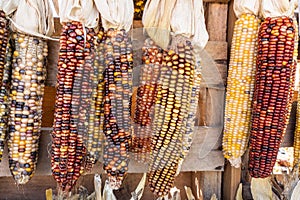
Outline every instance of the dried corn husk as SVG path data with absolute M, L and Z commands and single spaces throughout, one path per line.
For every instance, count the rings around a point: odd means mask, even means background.
M 234 12 L 237 18 L 238 18 L 243 14 L 253 14 L 257 16 L 259 12 L 260 6 L 260 0 L 248 1 L 250 0 L 235 0 L 234 5 Z
M 60 22 L 63 23 L 71 21 L 78 21 L 82 23 L 86 27 L 90 28 L 94 28 L 98 26 L 99 20 L 99 14 L 93 0 L 59 0 L 59 10 Z
M 48 36 L 52 35 L 54 28 L 54 24 L 52 11 L 49 0 L 42 1 L 38 0 L 14 0 L 10 1 L 3 1 L 2 6 L 4 11 L 8 16 L 14 12 L 12 19 L 11 18 L 12 23 L 11 27 L 13 31 L 21 32 L 32 35 L 41 36 L 45 35 Z
M 95 3 L 97 8 L 101 15 L 101 19 L 102 25 L 103 26 L 105 30 L 112 28 L 119 30 L 124 29 L 128 32 L 131 28 L 134 14 L 134 5 L 132 0 L 95 0 Z
M 170 25 L 172 14 L 173 9 L 175 5 L 176 1 L 172 0 L 148 0 L 145 6 L 144 12 L 142 20 L 145 29 L 150 38 L 159 46 L 164 49 L 167 49 L 168 46 L 170 41 L 170 33 L 171 29 Z
M 251 192 L 254 200 L 272 200 L 272 185 L 270 179 L 271 178 L 252 178 L 251 181 Z
M 264 18 L 269 17 L 273 17 L 284 16 L 293 17 L 295 8 L 298 6 L 298 1 L 296 0 L 262 0 L 262 7 L 261 11 L 262 15 Z

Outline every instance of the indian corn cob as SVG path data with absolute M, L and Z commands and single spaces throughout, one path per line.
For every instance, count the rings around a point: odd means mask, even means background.
M 140 86 L 138 87 L 136 101 L 136 105 L 134 117 L 134 133 L 132 139 L 132 147 L 131 149 L 134 154 L 134 158 L 139 162 L 144 162 L 148 161 L 149 155 L 146 153 L 150 153 L 151 145 L 152 126 L 152 122 L 154 111 L 153 106 L 155 102 L 157 93 L 157 86 L 160 74 L 160 70 L 162 62 L 163 56 L 163 50 L 159 47 L 149 38 L 145 42 L 143 49 L 143 64 L 141 68 L 140 82 Z
M 198 103 L 199 94 L 200 90 L 201 78 L 201 68 L 200 64 L 196 64 L 198 65 L 195 65 L 194 75 L 194 79 L 192 85 L 192 91 L 190 101 L 190 106 L 188 114 L 188 116 L 186 119 L 186 128 L 183 128 L 182 131 L 183 136 L 182 143 L 182 151 L 181 160 L 183 161 L 187 155 L 191 147 L 194 133 L 195 121 Z
M 103 104 L 104 82 L 103 72 L 105 67 L 104 48 L 103 49 L 104 44 L 101 41 L 104 35 L 104 31 L 102 27 L 96 37 L 94 41 L 95 45 L 95 54 L 94 67 L 93 86 L 91 107 L 90 111 L 89 120 L 89 127 L 86 141 L 87 153 L 86 166 L 86 170 L 89 171 L 100 157 L 102 152 L 103 132 L 103 125 L 104 119 Z
M 228 75 L 226 100 L 224 125 L 223 140 L 222 144 L 224 157 L 230 161 L 231 165 L 238 167 L 241 162 L 241 157 L 247 148 L 250 131 L 250 123 L 253 93 L 254 88 L 256 65 L 257 37 L 260 20 L 255 16 L 251 14 L 242 14 L 238 20 L 235 23 L 231 49 L 230 60 Z
M 293 143 L 294 151 L 294 167 L 298 167 L 298 171 L 299 173 L 300 153 L 300 115 L 300 98 L 299 85 L 298 87 L 297 105 L 296 116 L 296 123 L 294 135 L 294 145 Z M 296 61 L 297 61 L 298 53 L 298 43 L 299 39 L 298 34 L 298 25 L 296 20 L 294 20 L 296 28 L 295 39 L 294 59 Z
M 0 14 L 0 42 L 1 46 L 0 51 L 0 104 L 1 102 L 0 111 L 0 160 L 1 162 L 4 148 L 4 143 L 6 136 L 7 129 L 8 115 L 8 100 L 10 83 L 11 69 L 11 62 L 12 50 L 9 44 L 9 31 L 8 22 L 5 16 L 5 14 L 1 9 Z
M 44 86 L 46 75 L 46 58 L 48 51 L 47 46 L 47 42 L 39 38 L 19 33 L 14 33 L 15 47 L 13 54 L 12 69 L 12 76 L 10 94 L 9 128 L 8 137 L 9 163 L 10 170 L 17 184 L 24 184 L 28 182 L 33 175 L 35 170 L 38 157 L 38 151 L 39 139 L 41 131 L 42 108 L 42 104 L 44 92 Z
M 180 42 L 173 48 L 164 53 L 163 62 L 161 69 L 161 75 L 158 90 L 155 108 L 155 112 L 154 129 L 152 137 L 150 164 L 148 172 L 150 189 L 155 194 L 159 196 L 165 196 L 173 186 L 175 177 L 182 152 L 183 126 L 186 126 L 184 118 L 187 118 L 190 106 L 190 102 L 192 91 L 192 83 L 194 79 L 194 58 L 192 52 L 192 44 L 187 40 L 186 42 Z
M 130 99 L 132 92 L 132 68 L 133 64 L 132 55 L 132 46 L 130 38 L 125 30 L 115 30 L 110 28 L 103 37 L 105 61 L 104 80 L 104 126 L 103 130 L 105 137 L 103 162 L 103 166 L 107 173 L 111 187 L 115 189 L 120 187 L 128 169 L 130 141 L 131 141 L 131 132 L 132 130 L 130 122 Z
M 52 136 L 52 149 L 51 153 L 52 173 L 61 190 L 66 192 L 70 191 L 83 171 L 84 167 L 84 161 L 86 154 L 86 148 L 84 143 L 84 139 L 86 135 L 87 127 L 85 123 L 88 117 L 87 114 L 91 98 L 90 75 L 93 71 L 93 42 L 94 34 L 93 29 L 84 28 L 81 22 L 72 21 L 65 24 L 63 27 L 60 38 L 60 47 L 58 64 L 57 87 L 54 120 Z
M 145 3 L 146 5 L 146 0 L 134 0 L 134 18 L 137 19 L 141 19 L 143 14 Z
M 253 99 L 253 109 L 251 125 L 249 159 L 249 172 L 252 177 L 259 178 L 263 178 L 268 177 L 271 173 L 276 160 L 278 151 L 287 125 L 287 119 L 290 112 L 291 97 L 294 85 L 295 62 L 293 58 L 295 43 L 295 26 L 291 18 L 283 16 L 283 17 L 266 18 L 259 30 L 258 44 L 257 67 L 255 89 Z

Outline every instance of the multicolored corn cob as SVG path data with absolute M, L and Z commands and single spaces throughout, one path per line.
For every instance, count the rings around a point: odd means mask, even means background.
M 300 96 L 299 87 L 298 89 L 297 103 L 296 118 L 296 123 L 294 135 L 294 145 L 293 143 L 294 151 L 294 167 L 298 167 L 298 171 L 300 170 L 299 166 L 300 162 Z M 298 53 L 298 43 L 299 39 L 298 32 L 298 25 L 296 20 L 294 20 L 295 26 L 296 27 L 295 32 L 296 30 L 295 37 L 295 42 L 294 57 L 294 61 L 297 61 Z
M 47 46 L 47 42 L 36 37 L 18 33 L 14 33 L 13 38 L 15 41 L 15 49 L 13 53 L 12 70 L 12 76 L 10 94 L 10 108 L 8 125 L 9 125 L 8 147 L 9 153 L 9 168 L 17 184 L 24 184 L 28 182 L 33 175 L 35 170 L 38 157 L 38 153 L 39 139 L 41 131 L 42 108 L 42 104 L 44 92 L 44 86 L 46 75 L 46 58 L 48 51 Z
M 60 38 L 60 46 L 58 66 L 57 87 L 53 130 L 52 135 L 52 151 L 51 153 L 52 173 L 61 190 L 66 192 L 70 191 L 84 170 L 84 161 L 86 154 L 86 148 L 84 143 L 84 139 L 88 128 L 86 123 L 88 116 L 92 91 L 91 84 L 91 73 L 93 73 L 93 66 L 94 52 L 93 45 L 94 33 L 93 29 L 84 28 L 81 22 L 72 21 L 67 23 L 63 27 Z
M 7 128 L 8 120 L 8 110 L 9 106 L 8 103 L 9 103 L 8 99 L 10 86 L 11 70 L 12 50 L 9 43 L 9 31 L 8 22 L 3 11 L 0 10 L 0 46 L 1 44 L 0 51 L 0 106 L 0 160 L 1 162 L 4 148 L 4 144 L 6 137 Z
M 104 43 L 100 41 L 102 41 L 104 34 L 103 28 L 101 28 L 94 41 L 95 45 L 95 54 L 94 67 L 93 86 L 91 107 L 90 112 L 89 119 L 88 124 L 89 122 L 89 127 L 87 136 L 86 141 L 87 153 L 86 166 L 85 168 L 87 172 L 91 169 L 102 154 L 103 138 L 104 137 L 103 133 L 104 113 L 103 106 L 104 84 L 104 78 L 103 73 L 105 68 L 104 47 Z
M 183 163 L 183 161 L 189 152 L 189 151 L 191 147 L 194 133 L 195 121 L 198 103 L 199 94 L 200 90 L 201 78 L 201 68 L 200 64 L 196 64 L 198 65 L 195 65 L 194 75 L 194 79 L 192 85 L 192 91 L 190 101 L 190 106 L 188 114 L 188 116 L 185 120 L 186 120 L 186 128 L 182 126 L 182 136 L 183 134 L 182 145 L 183 148 L 182 151 L 181 159 Z
M 161 73 L 160 82 L 158 88 L 157 98 L 155 108 L 155 113 L 154 128 L 151 149 L 150 164 L 148 172 L 150 188 L 152 192 L 158 196 L 165 196 L 173 186 L 175 177 L 182 152 L 183 128 L 186 124 L 186 119 L 189 113 L 194 77 L 194 57 L 192 51 L 193 51 L 191 43 L 188 40 L 186 43 L 180 42 L 176 45 L 176 52 L 172 49 L 164 53 L 163 62 L 161 69 Z
M 264 178 L 270 175 L 277 158 L 277 154 L 287 126 L 287 121 L 290 111 L 291 97 L 294 85 L 294 74 L 296 65 L 294 60 L 295 34 L 295 26 L 292 19 L 287 17 L 277 17 L 275 18 L 266 18 L 259 30 L 258 44 L 257 67 L 255 89 L 253 100 L 253 109 L 251 125 L 249 161 L 249 172 L 252 177 L 259 178 Z
M 256 67 L 257 43 L 257 37 L 260 21 L 256 16 L 249 14 L 242 14 L 235 24 L 232 42 L 228 75 L 226 100 L 224 125 L 223 140 L 222 144 L 224 157 L 230 161 L 231 165 L 238 167 L 241 162 L 241 157 L 247 149 L 250 130 L 250 123 L 252 104 Z
M 120 187 L 128 169 L 129 155 L 129 151 L 131 140 L 131 133 L 132 129 L 130 121 L 130 100 L 132 93 L 132 71 L 133 63 L 132 52 L 133 54 L 131 39 L 125 30 L 115 30 L 111 28 L 106 33 L 102 40 L 103 44 L 105 59 L 104 82 L 104 130 L 105 138 L 103 164 L 104 168 L 107 172 L 110 185 L 112 188 L 116 189 Z
M 161 66 L 163 57 L 163 50 L 159 47 L 149 38 L 145 42 L 143 49 L 143 64 L 141 68 L 140 83 L 141 86 L 138 87 L 136 101 L 136 105 L 134 117 L 134 133 L 132 139 L 132 146 L 131 150 L 134 154 L 134 158 L 139 162 L 147 162 L 149 158 L 149 154 L 151 149 L 152 121 L 154 113 L 154 104 L 156 100 L 157 91 L 157 87 L 159 79 Z

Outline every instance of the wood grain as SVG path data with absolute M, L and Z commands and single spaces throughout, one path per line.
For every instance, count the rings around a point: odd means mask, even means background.
M 214 41 L 226 41 L 227 23 L 227 14 L 228 4 L 216 3 L 209 3 L 206 12 L 206 20 L 207 28 L 209 35 L 209 40 Z
M 230 163 L 228 161 L 225 165 L 225 168 L 223 178 L 223 190 L 224 200 L 235 200 L 236 192 L 238 187 L 241 180 L 241 167 L 238 168 L 232 167 Z

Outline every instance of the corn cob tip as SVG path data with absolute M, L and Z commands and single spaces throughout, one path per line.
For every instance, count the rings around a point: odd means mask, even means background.
M 241 166 L 242 160 L 241 162 L 241 157 L 237 157 L 239 158 L 232 158 L 228 159 L 231 165 L 232 166 L 236 168 L 239 168 Z
M 31 177 L 27 175 L 19 174 L 13 176 L 15 181 L 17 185 L 23 185 L 27 183 L 30 179 Z
M 117 190 L 120 189 L 120 188 L 122 184 L 123 179 L 121 179 L 115 176 L 110 176 L 109 178 L 108 176 L 109 185 L 113 190 Z

